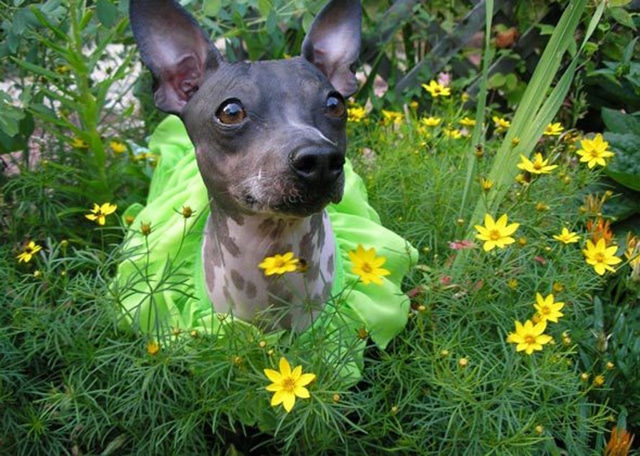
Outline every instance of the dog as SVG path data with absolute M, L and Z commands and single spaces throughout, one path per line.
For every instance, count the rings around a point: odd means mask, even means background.
M 130 0 L 129 14 L 133 33 L 143 61 L 153 75 L 154 102 L 159 109 L 180 116 L 195 148 L 197 164 L 208 193 L 211 212 L 206 223 L 201 253 L 207 292 L 216 313 L 226 313 L 269 329 L 292 329 L 300 331 L 308 327 L 330 298 L 335 269 L 336 249 L 332 227 L 325 209 L 328 204 L 339 202 L 343 196 L 347 110 L 345 100 L 358 89 L 353 68 L 359 56 L 361 31 L 361 6 L 359 0 L 330 0 L 315 19 L 303 41 L 301 56 L 283 60 L 227 63 L 188 11 L 173 0 Z M 267 276 L 258 266 L 266 257 L 293 252 L 304 267 L 286 276 Z

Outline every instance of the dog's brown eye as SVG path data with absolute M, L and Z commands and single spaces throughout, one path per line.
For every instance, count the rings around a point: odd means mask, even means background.
M 327 97 L 326 103 L 326 110 L 329 115 L 336 117 L 342 117 L 346 114 L 346 109 L 345 104 L 341 96 L 337 94 L 332 94 Z
M 233 125 L 241 123 L 245 119 L 247 115 L 246 111 L 244 107 L 240 101 L 235 99 L 231 99 L 224 102 L 218 109 L 216 113 L 216 116 L 220 123 L 227 125 Z

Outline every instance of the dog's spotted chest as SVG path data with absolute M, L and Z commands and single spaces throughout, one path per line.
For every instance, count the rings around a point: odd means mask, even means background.
M 204 275 L 208 293 L 217 313 L 231 312 L 238 317 L 261 325 L 261 320 L 273 322 L 268 329 L 293 327 L 299 329 L 306 327 L 329 299 L 335 270 L 335 248 L 332 227 L 325 211 L 303 219 L 286 219 L 260 215 L 231 218 L 211 215 L 207 221 L 202 252 L 203 256 Z M 293 252 L 306 266 L 303 270 L 281 275 L 267 276 L 258 266 L 266 257 Z

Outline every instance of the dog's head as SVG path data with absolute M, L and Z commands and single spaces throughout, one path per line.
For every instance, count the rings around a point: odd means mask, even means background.
M 352 68 L 359 55 L 361 14 L 360 0 L 331 0 L 316 18 L 303 42 L 301 56 L 287 60 L 233 63 L 226 62 L 191 16 L 173 0 L 130 0 L 130 13 L 132 28 L 144 62 L 154 75 L 154 98 L 159 109 L 181 116 L 195 146 L 199 168 L 210 196 L 222 211 L 239 214 L 265 213 L 280 216 L 308 216 L 341 199 L 344 185 L 343 167 L 346 147 L 345 129 L 347 113 L 344 99 L 354 93 L 357 87 Z

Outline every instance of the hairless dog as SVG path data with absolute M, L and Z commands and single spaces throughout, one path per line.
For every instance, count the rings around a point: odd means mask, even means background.
M 303 42 L 301 56 L 285 60 L 227 63 L 193 18 L 175 0 L 130 0 L 130 15 L 133 32 L 144 62 L 154 76 L 154 101 L 158 108 L 181 118 L 195 147 L 197 163 L 208 193 L 211 212 L 206 225 L 202 250 L 204 273 L 208 294 L 216 312 L 227 313 L 269 329 L 286 328 L 301 330 L 307 327 L 329 298 L 334 275 L 336 250 L 332 228 L 324 208 L 331 202 L 340 202 L 343 193 L 346 140 L 346 98 L 356 91 L 356 80 L 352 69 L 359 55 L 361 19 L 360 0 L 331 0 L 314 20 Z M 292 251 L 305 266 L 298 272 L 282 277 L 266 276 L 257 266 L 264 258 Z

